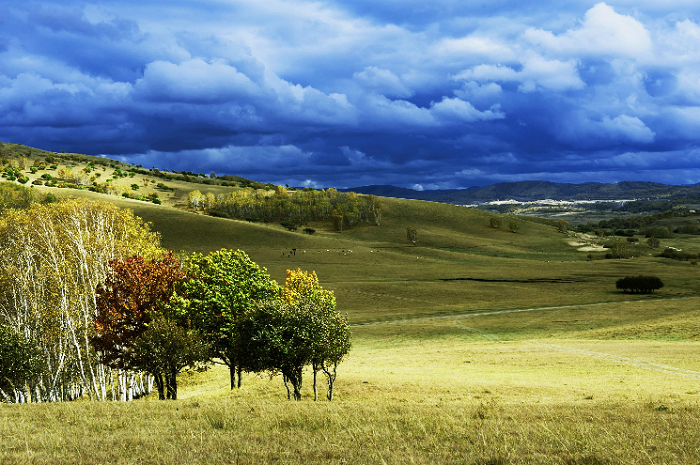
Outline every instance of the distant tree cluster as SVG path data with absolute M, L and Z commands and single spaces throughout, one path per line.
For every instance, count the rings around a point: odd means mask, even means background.
M 616 283 L 616 288 L 622 290 L 627 293 L 628 292 L 638 294 L 647 294 L 652 293 L 656 290 L 663 288 L 664 285 L 660 278 L 653 276 L 643 276 L 630 276 L 618 279 Z
M 260 189 L 247 188 L 223 194 L 202 193 L 196 190 L 189 193 L 189 204 L 193 209 L 202 210 L 210 215 L 254 221 L 274 222 L 275 221 L 299 225 L 314 221 L 332 221 L 336 230 L 341 231 L 346 227 L 352 227 L 360 222 L 381 225 L 381 203 L 375 196 L 357 194 L 352 192 L 342 193 L 334 189 L 318 190 L 309 189 L 290 191 L 281 186 L 276 186 L 274 192 Z

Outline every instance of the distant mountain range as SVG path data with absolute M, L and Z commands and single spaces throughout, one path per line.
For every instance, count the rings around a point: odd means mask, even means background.
M 519 181 L 493 184 L 485 187 L 474 187 L 466 189 L 419 191 L 387 185 L 375 185 L 351 188 L 341 190 L 387 197 L 435 201 L 444 203 L 467 204 L 513 199 L 520 201 L 531 201 L 548 199 L 559 200 L 613 200 L 636 199 L 674 199 L 682 197 L 700 197 L 700 185 L 669 185 L 651 182 L 625 181 L 612 184 L 595 182 L 576 184 L 545 181 Z

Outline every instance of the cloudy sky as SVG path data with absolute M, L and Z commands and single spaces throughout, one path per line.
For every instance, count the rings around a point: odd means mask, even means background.
M 584 0 L 523 2 L 515 0 L 370 0 L 343 1 L 261 0 L 169 0 L 53 1 L 3 0 L 0 10 L 0 141 L 20 143 L 49 150 L 105 155 L 142 165 L 206 173 L 235 174 L 265 182 L 318 187 L 351 187 L 372 184 L 389 184 L 420 189 L 457 188 L 498 182 L 539 179 L 566 182 L 644 180 L 680 184 L 700 182 L 700 1 L 612 0 L 602 4 Z

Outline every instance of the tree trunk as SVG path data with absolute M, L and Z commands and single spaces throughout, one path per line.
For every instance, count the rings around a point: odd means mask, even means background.
M 316 363 L 312 364 L 313 374 L 313 383 L 314 401 L 315 403 L 318 399 L 317 380 L 318 365 L 317 367 Z
M 287 376 L 283 374 L 283 380 L 285 387 L 287 391 L 287 396 L 288 400 L 291 400 L 291 392 L 289 387 L 288 380 Z
M 164 386 L 164 382 L 162 374 L 158 373 L 153 375 L 155 376 L 154 377 L 158 392 L 159 400 L 165 400 Z
M 240 389 L 242 385 L 242 369 L 240 365 L 238 366 L 237 367 L 237 388 L 239 388 Z
M 322 369 L 327 378 L 328 388 L 327 397 L 330 402 L 333 398 L 333 392 L 334 382 L 337 376 L 337 363 L 334 363 L 332 369 L 332 370 L 324 365 L 323 364 Z

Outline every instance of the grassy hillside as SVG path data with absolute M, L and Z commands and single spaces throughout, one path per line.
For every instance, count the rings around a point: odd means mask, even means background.
M 660 258 L 643 244 L 635 247 L 635 259 L 605 260 L 598 251 L 590 261 L 586 248 L 598 239 L 561 233 L 544 223 L 517 217 L 518 233 L 507 231 L 508 216 L 497 230 L 488 225 L 492 213 L 431 202 L 385 199 L 381 226 L 363 225 L 337 234 L 326 224 L 313 224 L 316 235 L 290 232 L 278 225 L 214 218 L 176 208 L 177 202 L 158 205 L 85 191 L 36 186 L 56 194 L 105 199 L 134 210 L 162 234 L 163 246 L 176 250 L 208 252 L 222 247 L 243 249 L 281 282 L 287 269 L 316 270 L 323 286 L 336 292 L 339 309 L 348 313 L 353 327 L 353 349 L 339 369 L 335 401 L 313 403 L 307 375 L 302 403 L 287 402 L 280 379 L 247 375 L 242 390 L 228 391 L 228 371 L 222 366 L 181 379 L 180 402 L 158 402 L 148 398 L 130 404 L 77 402 L 63 405 L 0 406 L 0 463 L 423 463 L 514 464 L 700 463 L 700 433 L 695 425 L 700 414 L 700 319 L 698 289 L 699 268 L 687 262 Z M 651 296 L 632 296 L 615 291 L 616 278 L 638 274 L 658 275 L 667 286 Z M 692 236 L 677 236 L 663 243 L 688 250 L 697 247 Z M 418 244 L 412 246 L 405 237 L 408 225 L 417 228 Z

